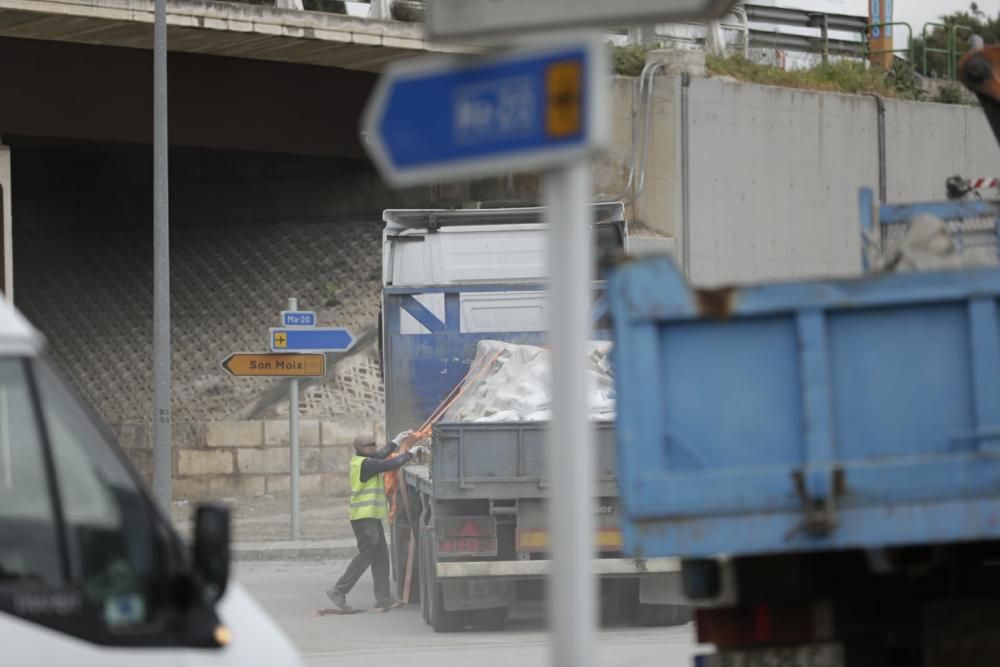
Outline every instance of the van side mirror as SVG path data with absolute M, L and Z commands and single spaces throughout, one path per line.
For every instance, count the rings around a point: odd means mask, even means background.
M 193 562 L 195 571 L 204 586 L 202 594 L 207 603 L 212 604 L 219 600 L 225 591 L 229 577 L 230 559 L 230 513 L 227 507 L 217 504 L 205 504 L 197 506 L 195 519 L 193 549 Z

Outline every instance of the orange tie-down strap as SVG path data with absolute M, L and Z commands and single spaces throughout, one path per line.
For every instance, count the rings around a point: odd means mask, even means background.
M 393 458 L 407 451 L 413 444 L 431 436 L 433 426 L 462 395 L 491 369 L 502 352 L 498 351 L 478 365 L 470 369 L 461 381 L 456 385 L 445 399 L 432 413 L 418 430 L 411 433 L 401 445 L 399 450 L 387 458 Z M 399 494 L 399 469 L 383 474 L 385 490 L 389 501 L 388 522 L 393 523 L 396 512 Z

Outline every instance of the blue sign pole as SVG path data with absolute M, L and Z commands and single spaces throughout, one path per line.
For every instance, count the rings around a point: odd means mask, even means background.
M 433 57 L 415 59 L 391 67 L 381 79 L 364 114 L 363 129 L 369 140 L 369 152 L 386 181 L 398 186 L 450 180 L 467 180 L 471 177 L 507 171 L 529 171 L 560 166 L 574 159 L 589 157 L 609 142 L 610 128 L 607 95 L 601 94 L 608 72 L 606 46 L 598 39 L 579 39 L 470 61 Z

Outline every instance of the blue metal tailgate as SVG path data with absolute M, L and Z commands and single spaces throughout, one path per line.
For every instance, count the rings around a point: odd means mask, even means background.
M 1000 269 L 893 275 L 849 281 L 776 284 L 730 290 L 693 292 L 668 260 L 659 258 L 625 264 L 610 279 L 608 298 L 614 322 L 616 387 L 618 399 L 618 465 L 624 542 L 629 554 L 648 556 L 732 555 L 961 541 L 1000 536 Z

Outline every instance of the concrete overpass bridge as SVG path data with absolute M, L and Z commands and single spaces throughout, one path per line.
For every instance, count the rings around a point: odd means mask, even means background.
M 519 180 L 393 191 L 384 187 L 364 153 L 358 137 L 359 115 L 380 69 L 394 61 L 420 54 L 470 50 L 427 42 L 419 25 L 223 2 L 170 0 L 168 18 L 171 167 L 172 283 L 176 438 L 193 438 L 198 424 L 217 419 L 263 418 L 281 408 L 268 398 L 282 394 L 271 382 L 228 378 L 217 365 L 231 351 L 264 351 L 267 331 L 290 295 L 320 313 L 321 323 L 350 325 L 362 334 L 373 329 L 378 306 L 381 210 L 393 206 L 447 205 L 499 196 Z M 151 413 L 152 195 L 152 0 L 0 0 L 0 184 L 2 194 L 4 292 L 49 336 L 54 353 L 81 390 L 120 434 L 141 469 L 148 463 L 148 422 Z M 352 357 L 339 361 L 330 377 L 303 392 L 302 409 L 314 418 L 376 418 L 381 410 L 381 385 L 374 346 L 363 347 Z

